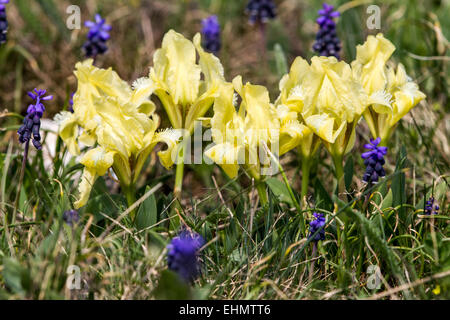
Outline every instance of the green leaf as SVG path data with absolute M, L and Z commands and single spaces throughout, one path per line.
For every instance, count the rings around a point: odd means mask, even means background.
M 333 210 L 334 204 L 330 196 L 326 190 L 323 186 L 319 179 L 315 179 L 314 190 L 315 188 L 316 203 L 316 207 L 330 211 L 332 211 Z
M 381 210 L 383 211 L 388 208 L 392 207 L 392 198 L 393 200 L 392 190 L 389 190 L 388 194 L 384 198 L 381 204 Z
M 392 205 L 395 207 L 399 206 L 400 207 L 398 211 L 401 219 L 406 221 L 405 217 L 406 211 L 404 206 L 402 205 L 406 203 L 406 180 L 405 175 L 402 171 L 406 166 L 406 150 L 403 145 L 398 152 L 395 173 L 398 173 L 393 177 L 391 186 L 392 194 Z
M 281 181 L 275 178 L 270 178 L 266 180 L 266 182 L 270 189 L 279 200 L 279 201 L 287 203 L 292 206 L 294 206 L 294 204 L 291 197 L 290 196 L 289 191 L 284 182 Z
M 126 207 L 125 200 L 122 195 L 113 194 L 105 193 L 107 194 L 102 194 L 95 197 L 91 197 L 88 202 L 85 208 L 84 212 L 91 213 L 94 215 L 95 221 L 97 223 L 102 220 L 105 219 L 104 214 L 110 217 L 114 217 L 118 214 L 121 209 Z
M 179 275 L 169 270 L 163 270 L 161 274 L 158 284 L 154 292 L 156 299 L 165 300 L 184 300 L 191 299 L 191 294 L 190 289 L 188 284 L 179 277 Z
M 26 268 L 23 267 L 17 260 L 10 258 L 5 258 L 3 261 L 3 277 L 6 285 L 11 291 L 24 297 L 26 292 L 24 285 L 30 281 L 30 278 Z
M 37 1 L 41 7 L 43 12 L 47 15 L 50 21 L 57 27 L 58 31 L 62 34 L 65 39 L 69 39 L 69 34 L 68 29 L 65 23 L 58 10 L 56 5 L 53 0 L 39 0 Z
M 157 213 L 158 215 L 157 207 L 157 203 L 154 194 L 150 195 L 140 206 L 137 213 L 136 218 L 136 227 L 140 230 L 147 228 L 157 223 Z M 147 185 L 145 192 L 148 192 L 151 188 Z
M 345 186 L 347 190 L 349 190 L 351 185 L 354 172 L 353 156 L 349 156 L 345 164 L 344 171 L 344 176 Z
M 46 44 L 50 42 L 49 33 L 48 31 L 43 29 L 42 19 L 33 11 L 31 3 L 33 3 L 28 0 L 16 0 L 15 3 L 23 20 L 26 24 L 28 30 L 32 31 L 39 39 L 42 42 Z

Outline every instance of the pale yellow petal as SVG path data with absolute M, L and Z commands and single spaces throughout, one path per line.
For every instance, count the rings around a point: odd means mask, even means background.
M 69 112 L 63 111 L 55 116 L 55 120 L 59 125 L 58 133 L 63 141 L 67 146 L 69 151 L 72 155 L 79 155 L 80 151 L 79 147 L 77 143 L 78 129 L 77 119 L 75 115 Z
M 82 158 L 80 161 L 85 167 L 81 181 L 79 187 L 79 198 L 74 204 L 76 208 L 78 208 L 86 204 L 89 198 L 89 195 L 96 178 L 105 174 L 109 168 L 113 165 L 114 159 L 114 152 L 108 151 L 100 147 L 98 147 L 88 151 Z
M 233 146 L 232 144 L 226 143 L 221 143 L 223 144 L 218 144 L 205 151 L 205 155 L 212 160 L 221 167 L 230 178 L 235 178 L 237 175 L 239 169 L 239 165 L 240 161 L 238 160 L 241 152 L 241 148 Z
M 100 176 L 104 175 L 111 166 L 113 165 L 115 152 L 107 150 L 101 147 L 95 147 L 97 148 L 91 149 L 84 154 L 80 161 L 81 164 L 90 169 L 94 170 L 97 175 Z
M 216 143 L 220 143 L 225 141 L 225 135 L 227 128 L 227 124 L 232 121 L 236 113 L 235 107 L 233 105 L 233 95 L 234 91 L 232 83 L 225 83 L 219 87 L 218 95 L 215 100 L 213 108 L 214 110 L 214 114 L 211 120 L 212 134 L 213 139 Z
M 306 124 L 321 138 L 326 141 L 330 143 L 334 143 L 337 137 L 342 131 L 346 126 L 346 122 L 342 121 L 339 125 L 336 121 L 336 119 L 326 114 L 319 115 L 313 115 L 306 118 L 305 119 Z
M 290 122 L 285 123 L 280 129 L 279 150 L 280 148 L 279 155 L 282 155 L 298 146 L 301 142 L 305 134 L 309 131 L 307 127 L 295 120 Z
M 199 64 L 204 75 L 204 79 L 208 86 L 208 87 L 214 83 L 220 81 L 224 81 L 224 70 L 222 65 L 220 61 L 214 54 L 205 52 L 202 47 L 201 42 L 201 37 L 198 32 L 193 38 L 193 42 L 199 54 Z
M 201 69 L 196 63 L 196 51 L 194 45 L 180 34 L 170 29 L 163 38 L 162 47 L 165 52 L 169 64 L 168 67 L 166 81 L 168 85 L 170 93 L 173 98 L 175 104 L 180 104 L 185 105 L 193 103 L 197 97 L 199 88 L 200 76 Z
M 79 194 L 78 199 L 74 204 L 74 207 L 77 209 L 85 205 L 87 202 L 89 198 L 90 193 L 97 176 L 94 169 L 86 168 L 85 168 L 83 172 L 83 174 L 78 189 Z
M 159 157 L 162 165 L 167 169 L 171 168 L 175 162 L 177 158 L 179 149 L 180 141 L 184 134 L 183 130 L 179 129 L 167 129 L 156 134 L 152 144 L 154 145 L 160 142 L 164 142 L 167 146 L 165 150 L 157 152 Z
M 375 37 L 369 35 L 366 41 L 363 45 L 357 45 L 357 55 L 356 60 L 351 64 L 355 71 L 363 86 L 369 95 L 377 91 L 382 91 L 386 89 L 387 78 L 385 71 L 386 63 L 395 50 L 395 46 L 380 33 Z

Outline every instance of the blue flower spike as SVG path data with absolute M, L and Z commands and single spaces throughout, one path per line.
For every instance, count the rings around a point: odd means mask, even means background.
M 46 101 L 51 100 L 54 96 L 45 96 L 47 90 L 42 90 L 35 89 L 27 94 L 36 102 L 34 104 L 30 104 L 27 110 L 27 113 L 25 117 L 22 126 L 18 129 L 19 139 L 19 143 L 24 143 L 28 142 L 32 137 L 32 142 L 36 149 L 40 150 L 42 147 L 41 143 L 40 128 L 42 115 L 45 110 L 45 106 L 43 105 L 42 101 Z
M 326 222 L 325 218 L 323 214 L 314 212 L 313 214 L 314 218 L 310 223 L 310 227 L 309 231 L 310 233 L 308 237 L 309 238 L 313 237 L 312 241 L 316 242 L 325 239 L 325 231 L 324 227 Z M 322 228 L 314 237 L 312 236 L 321 228 Z
M 439 205 L 434 205 L 435 199 L 432 195 L 426 202 L 424 212 L 425 215 L 435 215 L 439 213 L 439 209 L 440 209 Z
M 372 138 L 369 144 L 365 144 L 364 147 L 370 151 L 364 152 L 361 156 L 364 160 L 364 164 L 366 165 L 366 170 L 363 176 L 363 181 L 368 182 L 377 183 L 380 177 L 384 177 L 386 175 L 383 166 L 385 163 L 384 157 L 387 153 L 388 148 L 386 147 L 378 146 L 382 138 L 378 138 L 374 140 Z
M 9 0 L 0 0 L 0 45 L 5 43 L 7 39 L 8 21 L 7 22 L 6 8 L 5 4 L 9 4 Z
M 220 25 L 218 19 L 216 15 L 212 15 L 202 20 L 202 31 L 201 31 L 203 38 L 203 46 L 205 50 L 212 53 L 217 55 L 221 47 L 220 32 Z
M 276 17 L 276 7 L 272 0 L 250 0 L 247 5 L 245 12 L 249 15 L 249 23 L 252 25 L 256 23 L 260 23 L 263 24 Z
M 65 211 L 63 215 L 63 219 L 69 226 L 73 227 L 80 219 L 79 212 L 76 210 L 67 210 L 69 211 Z
M 89 29 L 87 36 L 87 41 L 84 43 L 83 48 L 86 57 L 91 57 L 95 59 L 99 54 L 104 54 L 108 49 L 108 48 L 105 42 L 111 38 L 109 33 L 112 29 L 110 25 L 106 24 L 104 19 L 97 13 L 95 17 L 95 22 L 91 21 L 85 22 L 85 26 Z
M 313 50 L 320 56 L 333 56 L 340 59 L 339 53 L 341 49 L 341 44 L 339 39 L 337 35 L 336 25 L 334 18 L 341 16 L 338 11 L 334 11 L 334 6 L 323 3 L 323 9 L 318 11 L 319 17 L 316 21 L 319 26 L 319 30 L 316 36 L 316 40 L 313 46 Z
M 187 231 L 182 231 L 178 236 L 173 238 L 167 247 L 168 251 L 168 265 L 169 269 L 179 274 L 179 276 L 187 282 L 191 282 L 200 274 L 199 250 L 205 243 L 204 239 L 198 234 Z

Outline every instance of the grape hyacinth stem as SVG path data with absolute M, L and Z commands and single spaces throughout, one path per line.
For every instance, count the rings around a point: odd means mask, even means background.
M 135 187 L 133 184 L 128 186 L 123 186 L 122 188 L 124 192 L 127 202 L 128 207 L 130 207 L 136 202 Z M 136 209 L 134 209 L 130 211 L 130 216 L 133 222 L 135 220 L 136 216 Z
M 312 252 L 311 257 L 311 262 L 309 270 L 309 283 L 311 283 L 313 278 L 314 269 L 316 256 L 317 254 L 317 242 L 314 241 L 313 244 Z
M 21 169 L 18 186 L 15 200 L 14 209 L 12 217 L 12 224 L 14 224 L 18 206 L 22 186 L 24 177 L 24 174 L 26 166 L 28 155 L 29 148 L 29 144 L 29 140 L 25 142 L 23 158 L 22 162 Z
M 263 182 L 257 182 L 256 187 L 259 197 L 261 205 L 264 206 L 267 204 L 268 204 L 268 200 L 265 183 Z

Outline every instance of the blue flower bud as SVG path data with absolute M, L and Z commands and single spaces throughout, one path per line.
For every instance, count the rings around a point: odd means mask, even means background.
M 249 24 L 253 24 L 257 22 L 262 23 L 266 23 L 270 19 L 274 19 L 276 16 L 276 9 L 275 5 L 272 0 L 250 0 L 247 5 L 246 12 L 249 16 Z
M 181 278 L 188 282 L 193 281 L 198 275 L 200 271 L 198 252 L 201 247 L 204 243 L 204 239 L 199 235 L 195 233 L 191 233 L 187 231 L 182 231 L 180 235 L 172 239 L 167 248 L 169 250 L 168 255 L 168 265 L 169 269 L 179 274 Z
M 207 18 L 202 20 L 202 26 L 203 46 L 205 50 L 214 54 L 218 53 L 221 47 L 220 32 L 220 25 L 217 16 L 213 15 Z
M 102 19 L 100 15 L 96 14 L 95 18 L 95 22 L 89 21 L 85 22 L 85 26 L 89 28 L 87 36 L 87 41 L 84 43 L 83 48 L 86 57 L 90 57 L 94 58 L 100 54 L 104 54 L 108 49 L 106 42 L 110 37 L 109 33 L 111 30 L 111 26 L 106 24 L 105 23 L 105 19 Z
M 5 4 L 9 3 L 9 0 L 0 0 L 0 45 L 6 42 L 7 38 L 6 34 L 7 34 L 8 27 L 8 23 L 7 19 L 6 10 Z
M 323 228 L 325 225 L 326 220 L 323 214 L 314 212 L 313 214 L 314 218 L 315 219 L 310 222 L 310 227 L 309 231 L 310 233 L 308 237 L 309 238 L 313 237 L 313 236 L 316 232 L 318 229 L 322 228 L 314 237 L 312 240 L 317 242 L 317 241 L 326 239 L 325 238 L 325 229 Z
M 372 181 L 370 182 L 376 183 L 379 179 L 379 177 L 385 177 L 385 171 L 383 167 L 385 163 L 384 157 L 387 153 L 387 147 L 379 147 L 378 145 L 382 139 L 378 138 L 373 141 L 372 139 L 370 143 L 363 146 L 371 151 L 365 152 L 360 156 L 364 159 L 364 163 L 366 166 L 366 170 L 363 176 L 363 181 L 367 182 Z
M 47 90 L 40 90 L 34 89 L 34 92 L 28 92 L 28 94 L 32 99 L 36 100 L 35 104 L 31 104 L 27 109 L 27 113 L 23 121 L 23 125 L 18 129 L 19 139 L 19 143 L 24 143 L 29 141 L 33 134 L 33 140 L 32 142 L 36 149 L 40 150 L 42 146 L 40 142 L 41 138 L 39 130 L 40 130 L 41 121 L 40 121 L 44 111 L 45 111 L 45 108 L 41 101 L 46 101 L 51 100 L 54 96 L 44 96 Z
M 333 11 L 334 7 L 325 3 L 323 5 L 323 9 L 318 11 L 319 17 L 316 21 L 319 25 L 319 30 L 316 36 L 316 40 L 313 45 L 313 49 L 318 55 L 323 56 L 333 56 L 340 60 L 340 56 L 339 54 L 341 47 L 340 41 L 337 35 L 336 25 L 333 19 L 340 15 L 338 11 Z

